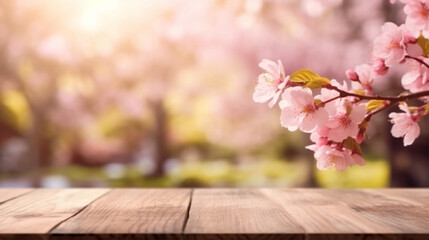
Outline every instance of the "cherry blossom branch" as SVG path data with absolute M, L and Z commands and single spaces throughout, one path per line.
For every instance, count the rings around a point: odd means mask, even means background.
M 419 97 L 429 96 L 429 91 L 423 91 L 411 94 L 393 97 L 389 96 L 382 96 L 374 95 L 376 96 L 363 95 L 349 92 L 342 90 L 337 87 L 330 85 L 326 85 L 325 88 L 339 92 L 341 97 L 346 97 L 350 96 L 352 97 L 356 97 L 362 100 L 383 100 L 390 101 L 394 103 L 402 101 L 406 101 L 412 99 L 421 98 Z
M 391 106 L 392 106 L 397 103 L 399 102 L 393 102 L 395 103 L 390 102 L 384 105 L 384 106 L 377 109 L 371 112 L 366 115 L 364 120 L 368 122 L 372 117 L 374 115 L 390 107 Z
M 429 38 L 421 35 L 417 40 L 412 34 L 413 30 L 428 31 L 428 26 L 421 21 L 421 13 L 428 13 L 428 10 L 424 4 L 414 4 L 416 1 L 403 1 L 407 6 L 407 23 L 399 26 L 388 21 L 383 25 L 381 34 L 374 40 L 373 55 L 373 65 L 362 64 L 346 71 L 347 78 L 352 81 L 360 82 L 360 85 L 352 85 L 351 89 L 335 80 L 330 80 L 315 73 L 309 69 L 301 69 L 293 73 L 286 80 L 283 66 L 280 60 L 276 62 L 264 59 L 259 65 L 266 72 L 258 76 L 258 84 L 255 88 L 254 98 L 255 102 L 265 102 L 270 99 L 275 102 L 280 94 L 282 94 L 281 115 L 281 126 L 293 131 L 297 129 L 312 134 L 310 138 L 313 144 L 306 147 L 314 152 L 317 163 L 317 168 L 321 170 L 332 168 L 342 171 L 353 165 L 364 165 L 360 145 L 367 137 L 366 131 L 373 116 L 388 108 L 399 105 L 399 112 L 393 112 L 388 115 L 389 120 L 393 125 L 391 132 L 393 137 L 403 138 L 404 146 L 411 145 L 420 134 L 419 119 L 425 116 L 429 116 L 429 91 L 423 88 L 428 78 L 426 72 L 421 72 L 421 66 L 429 71 L 428 52 L 427 45 Z M 386 74 L 394 65 L 403 64 L 407 59 L 412 59 L 420 67 L 415 70 L 413 65 L 408 68 L 408 73 L 419 74 L 410 84 L 402 84 L 407 93 L 394 96 L 373 95 L 371 85 L 375 78 Z M 418 56 L 411 56 L 407 54 L 407 48 L 409 44 L 415 44 L 418 40 L 423 53 Z M 407 101 L 420 98 L 424 103 L 419 106 L 408 106 Z M 322 87 L 334 91 L 321 91 L 320 95 L 323 100 L 313 94 Z M 324 105 L 331 102 L 339 111 L 332 111 Z M 346 102 L 340 100 L 350 97 Z M 413 92 L 414 88 L 421 92 Z M 272 107 L 272 101 L 268 106 Z
M 318 106 L 323 106 L 328 103 L 337 99 L 342 98 L 342 96 L 340 95 L 335 97 L 334 97 L 325 101 L 319 103 Z
M 428 68 L 429 68 L 429 64 L 428 64 L 421 59 L 419 59 L 419 58 L 407 55 L 406 54 L 405 58 L 412 59 L 422 64 L 423 65 L 424 65 Z
M 372 116 L 394 105 L 399 103 L 401 101 L 393 102 L 388 102 L 386 101 L 384 105 L 381 107 L 371 112 L 366 115 L 365 120 L 368 121 L 370 120 Z M 425 109 L 429 104 L 429 103 L 422 105 L 416 109 L 416 113 L 417 111 L 418 113 Z M 425 112 L 419 117 L 422 117 L 428 115 L 429 115 L 429 110 L 427 113 Z

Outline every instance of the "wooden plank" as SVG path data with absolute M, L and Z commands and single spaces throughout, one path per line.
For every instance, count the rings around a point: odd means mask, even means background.
M 79 239 L 255 239 L 338 239 L 429 239 L 429 209 L 428 205 L 429 189 L 414 189 L 349 190 L 335 189 L 196 189 L 193 196 L 190 189 L 132 189 L 98 190 L 103 192 L 95 194 L 93 189 L 46 190 L 40 189 L 12 198 L 0 204 L 0 234 L 0 239 L 56 239 L 60 240 Z
M 429 234 L 429 209 L 420 202 L 428 196 L 427 191 L 423 192 L 412 190 L 401 190 L 403 195 L 385 194 L 390 191 L 385 189 L 373 190 L 343 190 L 341 191 L 347 195 L 345 203 L 362 216 L 372 221 L 393 228 L 400 233 L 410 233 Z M 416 197 L 418 195 L 421 197 Z
M 400 233 L 408 233 L 429 234 L 429 209 L 424 207 L 408 206 L 398 206 L 386 205 L 388 206 L 362 207 L 356 206 L 352 208 L 360 214 L 360 215 L 372 220 L 372 221 L 389 226 L 396 229 Z
M 236 234 L 243 233 L 247 233 L 251 234 L 256 233 L 260 234 L 271 233 L 303 233 L 304 229 L 294 221 L 290 215 L 279 205 L 269 199 L 257 189 L 195 189 L 193 196 L 188 221 L 185 229 L 185 233 L 196 233 L 200 234 L 215 233 L 232 233 Z
M 339 233 L 366 233 L 389 232 L 399 232 L 394 228 L 371 220 L 360 215 L 359 213 L 347 206 L 339 203 L 340 199 L 335 201 L 324 195 L 328 195 L 334 190 L 327 190 L 322 192 L 309 189 L 262 189 L 261 191 L 274 201 L 280 205 L 293 217 L 294 221 L 303 227 L 306 233 L 326 234 Z M 361 195 L 357 191 L 356 195 Z
M 332 200 L 349 207 L 369 221 L 390 229 L 385 231 L 379 231 L 385 233 L 401 233 L 405 234 L 410 233 L 416 233 L 425 234 L 429 233 L 429 209 L 417 201 L 412 197 L 407 198 L 403 197 L 393 197 L 383 193 L 383 191 L 369 190 L 348 190 L 344 189 L 330 190 L 325 190 L 319 189 L 317 191 L 332 199 Z
M 110 233 L 121 234 L 130 233 L 134 234 L 149 233 L 153 234 L 158 233 L 182 233 L 183 228 L 186 219 L 191 196 L 191 189 L 115 189 L 103 197 L 86 208 L 79 214 L 60 225 L 51 232 L 56 233 Z
M 31 189 L 25 188 L 27 189 L 0 189 L 0 204 L 9 200 L 15 198 L 31 191 L 33 190 Z
M 108 191 L 107 189 L 38 189 L 15 199 L 6 202 L 0 205 L 0 233 L 46 233 L 61 222 L 72 216 L 100 196 Z
M 381 194 L 377 191 L 373 192 L 367 191 L 363 189 L 314 189 L 313 192 L 321 194 L 335 202 L 341 204 L 351 207 L 357 206 L 358 207 L 366 207 L 387 206 L 385 205 L 394 206 L 414 206 L 414 204 L 407 200 L 397 198 L 393 198 L 383 194 Z
M 428 240 L 429 235 L 425 234 L 352 234 L 348 233 L 338 234 L 296 234 L 292 233 L 290 234 L 140 234 L 136 235 L 132 234 L 55 234 L 43 235 L 27 234 L 5 235 L 0 235 L 0 240 L 118 240 L 116 239 L 125 240 L 381 240 Z
M 373 194 L 383 195 L 384 197 L 394 199 L 397 201 L 407 202 L 409 205 L 420 206 L 428 206 L 429 204 L 429 190 L 427 189 L 408 189 L 394 188 L 392 189 L 367 189 L 362 191 L 364 191 Z

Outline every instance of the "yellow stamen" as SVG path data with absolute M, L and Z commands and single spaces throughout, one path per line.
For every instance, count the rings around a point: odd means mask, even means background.
M 266 82 L 272 84 L 274 81 L 274 79 L 270 78 L 265 75 L 264 74 L 264 78 Z

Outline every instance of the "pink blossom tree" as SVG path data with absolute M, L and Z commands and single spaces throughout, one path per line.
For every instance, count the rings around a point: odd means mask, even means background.
M 306 147 L 314 152 L 317 167 L 321 170 L 332 168 L 342 171 L 355 164 L 361 165 L 365 163 L 363 159 L 360 145 L 366 138 L 366 132 L 373 116 L 392 106 L 398 105 L 403 112 L 399 113 L 394 112 L 388 115 L 393 125 L 391 132 L 394 137 L 403 138 L 403 146 L 411 145 L 420 134 L 419 122 L 429 114 L 429 73 L 429 42 L 428 38 L 429 20 L 429 2 L 425 0 L 400 1 L 405 4 L 404 11 L 407 16 L 405 23 L 399 26 L 390 22 L 385 23 L 381 29 L 381 33 L 374 41 L 371 65 L 359 65 L 353 70 L 347 70 L 346 75 L 351 85 L 345 81 L 341 83 L 321 76 L 308 69 L 301 69 L 289 75 L 284 74 L 284 68 L 281 62 L 274 62 L 264 59 L 259 66 L 266 72 L 259 76 L 253 97 L 255 102 L 266 102 L 272 99 L 269 105 L 276 101 L 276 97 L 281 94 L 281 100 L 279 104 L 281 111 L 281 125 L 291 131 L 299 130 L 303 132 L 311 133 L 310 139 L 314 144 Z M 380 77 L 403 64 L 408 66 L 408 71 L 403 75 L 401 83 L 404 91 L 396 96 L 382 96 L 375 93 L 372 87 Z M 419 99 L 418 106 L 408 106 L 407 102 L 414 102 Z M 320 94 L 316 95 L 318 90 Z

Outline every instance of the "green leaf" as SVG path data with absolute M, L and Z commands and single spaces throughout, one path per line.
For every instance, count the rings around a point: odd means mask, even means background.
M 301 69 L 293 73 L 290 77 L 290 81 L 298 83 L 303 83 L 303 86 L 306 87 L 313 89 L 322 87 L 330 83 L 330 80 L 321 76 L 309 69 Z
M 308 69 L 300 69 L 292 74 L 290 77 L 290 81 L 295 82 L 306 83 L 310 81 L 310 80 L 318 77 L 318 75 L 312 71 Z
M 424 38 L 422 35 L 418 38 L 417 44 L 418 44 L 421 48 L 423 51 L 423 55 L 426 55 L 424 56 L 429 57 L 429 39 Z
M 355 142 L 356 142 L 353 138 L 349 137 L 343 141 L 343 146 L 348 149 L 353 150 L 355 146 Z
M 350 137 L 349 137 L 343 141 L 342 145 L 346 148 L 354 152 L 356 152 L 360 154 L 362 154 L 362 151 L 360 145 L 354 138 Z
M 366 107 L 368 111 L 372 111 L 378 109 L 378 108 L 383 106 L 385 101 L 383 100 L 370 100 L 366 105 Z
M 311 81 L 304 85 L 305 87 L 312 88 L 310 89 L 320 88 L 326 85 L 330 84 L 330 83 L 329 79 L 322 77 L 315 79 Z

